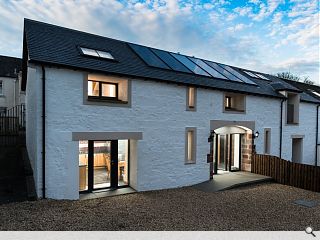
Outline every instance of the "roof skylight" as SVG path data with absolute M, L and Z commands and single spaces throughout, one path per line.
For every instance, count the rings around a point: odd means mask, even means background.
M 310 89 L 307 89 L 317 96 L 320 97 L 320 93 L 314 90 Z
M 108 59 L 114 59 L 114 58 L 111 54 L 111 53 L 104 51 L 92 49 L 81 47 L 80 48 L 81 50 L 84 55 L 92 56 L 97 57 Z
M 257 76 L 261 78 L 266 80 L 270 80 L 270 79 L 261 74 L 255 73 Z

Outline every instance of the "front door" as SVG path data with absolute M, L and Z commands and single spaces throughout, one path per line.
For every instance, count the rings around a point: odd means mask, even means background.
M 213 166 L 214 174 L 218 174 L 218 170 L 223 171 L 236 171 L 241 170 L 241 159 L 242 155 L 241 146 L 241 134 L 216 134 L 215 137 L 213 145 L 214 145 L 213 156 Z
M 128 186 L 128 174 L 129 164 L 128 158 L 129 140 L 113 140 L 97 141 L 89 140 L 87 141 L 80 141 L 79 150 L 79 191 L 84 192 L 92 192 L 93 190 L 110 188 L 112 189 L 116 189 L 120 187 Z

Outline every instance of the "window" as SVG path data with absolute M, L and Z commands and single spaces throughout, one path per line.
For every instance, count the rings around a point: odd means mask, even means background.
M 286 114 L 287 120 L 287 124 L 298 124 L 299 122 L 299 106 L 300 98 L 299 94 L 293 93 L 288 93 L 287 96 Z
M 196 105 L 196 88 L 192 87 L 188 87 L 187 90 L 187 110 L 195 111 Z
M 92 56 L 100 58 L 110 59 L 114 60 L 114 58 L 111 54 L 110 52 L 109 52 L 98 50 L 88 48 L 80 47 L 81 50 L 84 55 Z
M 88 96 L 91 97 L 104 99 L 113 99 L 117 100 L 118 92 L 118 85 L 115 83 L 109 83 L 105 82 L 93 81 L 89 80 L 88 83 Z
M 96 74 L 89 74 L 84 77 L 83 86 L 83 103 L 86 105 L 101 105 L 117 107 L 131 107 L 131 82 L 129 79 L 111 76 Z
M 245 95 L 241 94 L 231 93 L 225 93 L 224 96 L 224 108 L 223 106 L 224 112 L 230 112 L 235 113 L 233 112 L 240 113 L 244 113 L 245 111 Z
M 186 164 L 193 163 L 197 162 L 196 161 L 196 128 L 188 128 L 190 127 L 186 128 L 186 145 L 185 162 Z
M 271 129 L 269 128 L 265 129 L 264 130 L 264 153 L 266 154 L 270 154 L 271 148 Z
M 3 95 L 3 82 L 4 81 L 0 80 L 0 95 Z

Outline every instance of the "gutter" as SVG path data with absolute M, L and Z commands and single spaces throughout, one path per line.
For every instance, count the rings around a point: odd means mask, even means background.
M 45 147 L 46 141 L 45 122 L 46 112 L 45 99 L 46 101 L 45 94 L 45 69 L 43 65 L 42 66 L 42 196 L 44 200 L 46 197 L 46 176 L 45 166 L 46 168 L 46 157 L 45 153 L 46 149 Z
M 279 156 L 281 160 L 282 158 L 282 141 L 283 125 L 283 104 L 286 99 L 282 99 L 281 103 L 281 107 L 280 120 L 280 143 Z
M 316 141 L 315 148 L 316 146 L 315 157 L 315 166 L 317 166 L 318 154 L 318 136 L 319 128 L 318 130 L 319 126 L 319 107 L 320 105 L 317 105 L 317 109 L 316 114 L 317 114 L 316 119 Z

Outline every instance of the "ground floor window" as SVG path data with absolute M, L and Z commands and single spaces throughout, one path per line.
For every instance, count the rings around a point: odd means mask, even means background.
M 270 128 L 266 128 L 265 130 L 264 128 L 264 153 L 266 154 L 270 154 L 271 144 L 271 130 Z
M 106 140 L 102 141 L 84 140 L 79 142 L 79 191 L 89 191 L 106 188 L 116 188 L 126 186 L 129 184 L 129 140 Z
M 188 128 L 190 127 L 186 128 L 185 153 L 185 163 L 195 163 L 196 161 L 196 128 Z
M 297 163 L 302 163 L 303 149 L 303 138 L 292 138 L 292 162 Z

